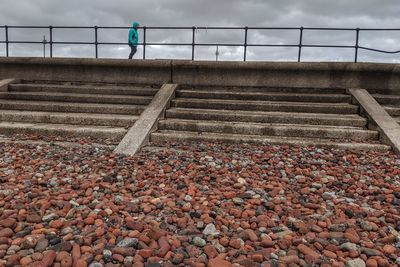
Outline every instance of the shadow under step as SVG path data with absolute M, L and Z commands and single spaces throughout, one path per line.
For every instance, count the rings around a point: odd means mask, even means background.
M 377 140 L 379 135 L 377 131 L 365 130 L 352 127 L 323 126 L 307 125 L 283 124 L 246 123 L 242 122 L 234 123 L 230 122 L 212 121 L 186 120 L 172 119 L 167 119 L 159 121 L 159 130 L 165 130 L 184 131 L 200 133 L 204 132 L 251 135 L 272 136 L 299 137 L 313 138 L 330 139 L 336 139 L 360 141 L 371 140 Z
M 317 94 L 346 94 L 346 89 L 340 88 L 322 88 L 300 87 L 245 87 L 247 86 L 239 87 L 223 87 L 203 86 L 205 87 L 198 86 L 190 88 L 190 87 L 181 86 L 179 90 L 192 91 L 215 92 L 229 93 L 234 92 L 260 93 L 293 93 L 300 94 L 304 93 Z
M 367 119 L 355 114 L 345 115 L 313 113 L 307 113 L 275 112 L 249 111 L 237 111 L 233 112 L 230 110 L 202 109 L 178 108 L 171 108 L 166 111 L 166 118 L 173 118 L 193 120 L 206 120 L 219 121 L 242 122 L 267 123 L 298 124 L 322 125 L 345 126 L 350 126 L 364 128 L 367 124 Z
M 251 143 L 263 145 L 285 145 L 323 147 L 349 150 L 356 151 L 376 151 L 385 152 L 391 150 L 391 147 L 386 145 L 370 143 L 353 143 L 347 142 L 341 143 L 328 140 L 312 138 L 275 137 L 266 136 L 244 135 L 225 134 L 217 133 L 204 133 L 200 134 L 192 132 L 168 131 L 159 131 L 151 134 L 151 142 L 160 145 L 167 142 L 211 142 L 234 143 Z

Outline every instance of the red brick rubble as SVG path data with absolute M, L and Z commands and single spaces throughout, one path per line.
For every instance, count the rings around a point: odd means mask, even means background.
M 60 146 L 49 143 L 38 144 L 8 142 L 0 144 L 0 266 L 179 266 L 397 266 L 400 262 L 400 158 L 392 153 L 354 153 L 336 150 L 299 147 L 213 144 L 209 143 L 171 144 L 166 149 L 143 152 L 134 158 L 112 154 L 112 147 L 91 145 L 81 146 Z

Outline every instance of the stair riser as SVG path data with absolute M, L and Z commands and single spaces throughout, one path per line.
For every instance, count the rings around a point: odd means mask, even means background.
M 291 95 L 260 95 L 244 94 L 242 95 L 226 93 L 208 92 L 197 92 L 177 91 L 177 97 L 186 98 L 214 99 L 235 100 L 253 100 L 276 101 L 286 101 L 312 102 L 335 103 L 351 103 L 351 97 L 347 95 L 333 96 L 326 95 L 314 96 L 308 96 L 307 94 Z
M 238 125 L 232 124 L 228 125 L 200 123 L 172 122 L 167 120 L 159 122 L 159 130 L 166 130 L 180 131 L 201 132 L 222 133 L 231 134 L 255 135 L 274 136 L 298 137 L 315 138 L 338 139 L 344 139 L 361 141 L 370 140 L 377 140 L 378 136 L 377 132 L 364 131 L 360 130 L 358 131 L 330 129 L 305 129 L 289 127 L 283 127 L 247 125 Z
M 115 97 L 97 96 L 95 95 L 87 97 L 75 96 L 70 95 L 66 96 L 60 96 L 46 95 L 48 96 L 30 94 L 28 95 L 4 94 L 0 95 L 0 99 L 18 100 L 47 101 L 67 102 L 84 103 L 91 103 L 114 104 L 121 104 L 146 105 L 151 102 L 151 98 L 138 98 L 132 99 L 124 97 L 117 98 Z
M 15 114 L 4 114 L 0 113 L 0 121 L 18 122 L 41 123 L 65 124 L 82 125 L 108 126 L 117 127 L 129 127 L 133 125 L 136 120 L 134 119 L 123 119 L 113 118 L 115 119 L 107 118 L 92 118 L 78 117 L 74 117 L 51 115 L 33 115 L 25 114 L 27 115 Z
M 392 105 L 399 104 L 400 102 L 400 100 L 398 99 L 382 96 L 374 96 L 375 99 L 379 104 L 384 105 Z
M 126 133 L 121 132 L 115 133 L 117 132 L 112 132 L 106 133 L 108 132 L 92 131 L 78 131 L 80 130 L 75 131 L 59 129 L 58 130 L 52 129 L 47 129 L 43 128 L 43 129 L 32 128 L 10 127 L 4 127 L 0 126 L 0 134 L 4 134 L 8 135 L 15 134 L 30 134 L 48 136 L 72 137 L 82 138 L 87 137 L 95 138 L 109 139 L 117 142 L 121 140 Z
M 78 88 L 70 87 L 72 88 L 66 87 L 64 88 L 52 87 L 28 86 L 24 85 L 9 85 L 9 91 L 14 92 L 42 92 L 61 93 L 65 93 L 88 94 L 103 94 L 116 95 L 149 96 L 153 96 L 157 93 L 157 89 L 113 89 L 91 88 Z
M 33 111 L 58 112 L 62 112 L 85 113 L 94 113 L 115 114 L 138 115 L 145 109 L 145 106 L 120 107 L 117 106 L 112 108 L 102 107 L 101 106 L 97 107 L 92 107 L 83 105 L 81 106 L 74 106 L 52 105 L 30 105 L 32 104 L 17 105 L 10 103 L 0 103 L 0 109 L 14 110 Z
M 388 115 L 395 116 L 400 116 L 400 108 L 395 108 L 397 109 L 392 108 L 390 109 L 386 109 L 386 111 L 390 114 Z
M 208 113 L 177 112 L 172 110 L 166 110 L 166 118 L 176 118 L 180 119 L 201 120 L 227 121 L 232 122 L 244 122 L 267 123 L 296 124 L 321 125 L 339 126 L 366 127 L 366 120 L 355 120 L 350 119 L 346 120 L 341 118 L 336 119 L 328 118 L 324 118 L 323 115 L 319 118 L 305 118 L 277 116 L 257 115 L 244 115 L 236 113 L 230 114 L 218 114 L 217 112 L 212 114 Z
M 313 146 L 330 148 L 343 149 L 348 149 L 352 151 L 369 151 L 371 150 L 383 152 L 390 150 L 390 147 L 386 146 L 369 144 L 363 144 L 355 146 L 349 146 L 345 144 L 339 143 L 324 144 L 320 143 L 306 142 L 293 141 L 283 140 L 268 140 L 257 138 L 242 137 L 240 138 L 229 136 L 209 136 L 199 135 L 181 136 L 178 134 L 170 135 L 166 135 L 162 133 L 157 132 L 152 134 L 151 133 L 150 141 L 155 144 L 159 144 L 162 145 L 168 142 L 212 142 L 233 143 L 237 143 L 241 144 L 246 143 L 250 143 L 264 145 L 288 145 Z
M 294 103 L 290 105 L 282 104 L 255 104 L 239 103 L 235 104 L 231 103 L 207 103 L 207 101 L 201 102 L 177 101 L 176 100 L 172 101 L 172 107 L 189 108 L 219 109 L 237 110 L 258 111 L 269 111 L 292 112 L 315 113 L 344 114 L 355 114 L 359 111 L 357 106 L 340 107 L 318 106 L 308 105 L 310 106 L 302 105 L 297 105 Z
M 203 87 L 205 88 L 199 87 L 191 88 L 189 87 L 181 86 L 182 90 L 190 91 L 191 90 L 209 92 L 217 91 L 228 92 L 253 92 L 264 93 L 262 92 L 269 93 L 299 93 L 322 94 L 346 94 L 346 89 L 325 88 L 327 89 L 313 88 L 265 88 L 243 87 L 237 88 L 215 87 Z

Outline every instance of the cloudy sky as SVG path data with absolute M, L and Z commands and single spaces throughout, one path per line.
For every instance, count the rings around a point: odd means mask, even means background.
M 301 27 L 390 28 L 400 28 L 400 0 L 394 0 L 274 0 L 196 0 L 70 0 L 66 1 L 54 0 L 1 0 L 0 25 L 71 26 L 112 26 L 121 27 L 130 26 L 135 19 L 143 26 L 199 26 L 210 27 L 214 26 L 235 27 Z M 297 44 L 299 40 L 299 30 L 248 30 L 248 44 Z M 304 31 L 303 44 L 320 45 L 328 44 L 339 45 L 355 45 L 355 31 Z M 400 31 L 388 31 L 384 32 L 362 31 L 360 35 L 360 46 L 392 51 L 400 51 Z M 314 48 L 303 48 L 302 61 L 353 61 L 355 49 Z M 244 39 L 244 30 L 223 30 L 197 29 L 196 34 L 196 43 L 242 43 Z M 276 48 L 248 47 L 247 60 L 276 60 L 293 61 L 297 60 L 298 48 Z M 155 43 L 191 43 L 192 31 L 188 30 L 148 30 L 145 41 Z M 146 58 L 174 58 L 191 59 L 191 46 L 173 46 L 156 45 L 146 47 Z M 65 42 L 94 42 L 94 31 L 85 29 L 54 29 L 53 41 Z M 59 57 L 95 57 L 94 46 L 86 45 L 64 45 L 58 44 L 53 47 L 53 55 Z M 9 32 L 10 41 L 42 41 L 44 36 L 49 41 L 49 31 L 44 29 L 19 29 L 11 28 Z M 43 44 L 10 44 L 10 56 L 43 56 Z M 99 29 L 98 36 L 100 42 L 125 43 L 127 38 L 127 30 Z M 384 54 L 366 51 L 359 51 L 359 61 L 392 62 L 400 62 L 400 54 Z M 126 58 L 130 49 L 125 45 L 101 45 L 99 49 L 99 57 Z M 218 46 L 219 60 L 243 60 L 243 47 Z M 200 46 L 195 48 L 195 58 L 201 60 L 215 60 L 216 46 Z M 0 27 L 0 41 L 5 41 L 5 29 Z M 0 44 L 0 56 L 5 56 L 5 44 Z M 140 46 L 135 58 L 141 58 L 144 49 Z M 142 41 L 144 32 L 140 31 Z M 48 45 L 46 55 L 50 54 Z

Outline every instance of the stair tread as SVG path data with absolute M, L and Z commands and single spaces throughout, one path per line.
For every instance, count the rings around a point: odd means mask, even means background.
M 176 139 L 191 141 L 203 140 L 208 141 L 220 141 L 249 142 L 249 143 L 260 142 L 275 144 L 300 145 L 321 146 L 327 146 L 348 149 L 369 149 L 387 151 L 391 149 L 390 146 L 374 143 L 366 143 L 348 142 L 332 141 L 328 139 L 323 139 L 296 137 L 272 136 L 250 135 L 235 134 L 213 133 L 201 133 L 181 131 L 174 131 L 162 130 L 151 134 L 151 142 L 156 141 L 155 138 L 164 136 L 171 140 L 178 140 Z
M 147 90 L 150 92 L 156 93 L 159 89 L 150 87 L 142 86 L 129 86 L 107 85 L 68 85 L 52 84 L 30 83 L 18 83 L 9 85 L 10 90 L 11 89 L 21 87 L 26 87 L 34 89 L 41 89 L 39 88 L 48 89 L 52 88 L 59 89 L 80 89 L 103 90 L 117 90 L 129 92 L 130 90 L 133 94 L 136 91 L 140 91 Z
M 347 119 L 353 119 L 366 120 L 366 119 L 357 114 L 338 114 L 312 113 L 290 112 L 264 111 L 254 111 L 240 110 L 236 110 L 235 113 L 240 114 L 248 115 L 250 116 L 254 115 L 267 116 L 284 116 L 305 117 L 310 118 L 319 117 L 323 117 Z M 232 110 L 216 109 L 207 109 L 187 108 L 171 107 L 168 111 L 188 112 L 203 113 L 213 113 L 228 114 L 232 114 Z
M 316 97 L 321 96 L 326 97 L 324 96 L 339 97 L 351 97 L 350 95 L 344 94 L 322 93 L 304 93 L 282 92 L 259 92 L 243 91 L 239 91 L 217 90 L 210 91 L 206 90 L 200 90 L 182 89 L 178 89 L 177 92 L 180 93 L 194 93 L 211 94 L 209 95 L 216 94 L 223 94 L 239 95 L 243 95 L 274 96 L 305 96 L 303 95 L 310 96 L 314 96 Z
M 14 122 L 8 122 L 0 121 L 0 130 L 2 127 L 19 128 L 42 129 L 66 130 L 71 131 L 93 131 L 91 130 L 106 132 L 124 132 L 128 131 L 126 129 L 122 127 L 102 126 L 84 126 L 80 125 L 62 124 L 37 123 Z
M 52 112 L 36 111 L 32 111 L 10 110 L 1 110 L 0 108 L 0 114 L 20 115 L 39 116 L 44 116 L 63 117 L 67 117 L 88 118 L 109 119 L 123 119 L 130 120 L 135 119 L 137 120 L 139 116 L 132 115 L 118 114 L 110 114 L 104 113 L 106 114 L 94 113 L 79 113 L 57 112 Z
M 286 105 L 309 106 L 321 106 L 342 107 L 356 107 L 358 106 L 348 103 L 328 103 L 306 102 L 301 102 L 279 101 L 273 101 L 251 100 L 235 100 L 215 99 L 207 99 L 206 103 L 212 103 L 219 104 L 217 103 L 234 104 L 240 104 L 247 103 L 245 104 L 274 105 Z M 187 102 L 204 103 L 205 101 L 204 99 L 188 98 L 178 98 L 171 101 L 178 103 L 181 102 Z
M 169 122 L 174 123 L 181 123 L 196 124 L 198 123 L 210 125 L 232 125 L 243 126 L 264 127 L 281 128 L 285 128 L 289 127 L 295 129 L 322 129 L 326 129 L 332 131 L 342 130 L 361 131 L 374 133 L 378 131 L 363 129 L 359 127 L 347 126 L 342 126 L 320 125 L 298 124 L 272 123 L 268 123 L 248 122 L 229 122 L 225 121 L 205 120 L 198 120 L 178 119 L 168 118 L 161 121 L 167 123 Z
M 400 109 L 400 103 L 398 104 L 387 104 L 382 106 L 386 109 L 394 109 L 392 110 Z
M 88 94 L 72 93 L 68 93 L 46 92 L 13 92 L 7 91 L 9 92 L 0 92 L 0 96 L 3 95 L 7 95 L 16 96 L 20 95 L 49 96 L 54 96 L 69 97 L 74 96 L 72 97 L 87 98 L 89 97 L 94 98 L 105 98 L 114 99 L 118 98 L 131 99 L 143 99 L 150 100 L 153 98 L 150 96 L 140 96 L 124 95 L 112 94 L 114 95 L 108 94 Z
M 126 108 L 133 107 L 143 107 L 143 109 L 147 106 L 145 105 L 141 105 L 121 104 L 107 104 L 87 103 L 80 103 L 68 102 L 48 101 L 40 101 L 20 100 L 10 100 L 0 99 L 0 104 L 7 104 L 24 105 L 28 104 L 33 105 L 39 105 L 37 106 L 44 105 L 52 105 L 61 106 L 59 105 L 66 106 L 75 106 L 96 107 L 103 107 L 107 108 L 120 107 L 128 107 Z
M 400 102 L 400 95 L 396 95 L 380 94 L 372 94 L 373 97 L 378 98 L 385 98 L 394 99 L 398 99 Z

